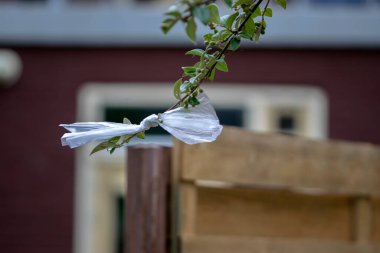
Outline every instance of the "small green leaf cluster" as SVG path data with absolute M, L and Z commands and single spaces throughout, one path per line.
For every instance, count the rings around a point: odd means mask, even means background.
M 198 94 L 200 84 L 205 80 L 214 80 L 216 70 L 224 72 L 228 72 L 228 67 L 225 61 L 225 51 L 236 51 L 240 46 L 243 39 L 258 41 L 261 35 L 265 34 L 267 25 L 266 24 L 265 18 L 272 17 L 273 13 L 272 9 L 268 7 L 270 0 L 266 0 L 265 5 L 263 0 L 224 0 L 224 3 L 233 11 L 230 15 L 219 16 L 219 8 L 213 1 L 207 0 L 181 0 L 171 7 L 165 14 L 166 18 L 161 25 L 163 32 L 167 33 L 178 21 L 182 21 L 185 25 L 185 30 L 187 35 L 191 41 L 195 42 L 197 25 L 196 20 L 210 28 L 210 32 L 205 34 L 203 38 L 205 49 L 192 49 L 185 54 L 200 58 L 193 66 L 188 66 L 182 67 L 183 72 L 182 77 L 175 82 L 173 89 L 174 97 L 180 101 L 175 105 L 182 105 L 186 107 L 197 105 L 196 95 Z M 275 0 L 281 7 L 286 8 L 286 0 Z
M 215 0 L 208 0 L 204 1 L 200 0 L 182 0 L 175 4 L 171 6 L 165 14 L 166 18 L 164 20 L 161 24 L 161 29 L 165 34 L 169 32 L 174 25 L 181 21 L 185 26 L 185 31 L 189 39 L 194 42 L 196 41 L 197 20 L 204 25 L 209 25 L 207 26 L 214 27 L 220 23 L 219 9 L 217 5 L 213 3 Z M 231 2 L 225 0 L 229 3 Z
M 199 104 L 197 97 L 200 91 L 200 83 L 205 79 L 213 80 L 215 76 L 215 71 L 218 70 L 224 72 L 228 72 L 228 68 L 227 64 L 224 59 L 225 56 L 219 57 L 219 52 L 215 52 L 211 53 L 202 49 L 194 49 L 187 52 L 186 51 L 186 55 L 190 55 L 199 59 L 193 66 L 188 66 L 182 67 L 183 72 L 182 77 L 175 82 L 173 89 L 173 93 L 175 98 L 179 100 L 183 100 L 183 104 L 186 109 L 189 105 L 194 106 Z
M 262 7 L 260 7 L 263 1 L 257 0 L 222 0 L 232 11 L 231 15 L 219 16 L 219 7 L 213 2 L 216 0 L 179 0 L 176 4 L 171 6 L 165 14 L 165 18 L 161 24 L 161 29 L 165 34 L 169 32 L 173 26 L 180 21 L 184 24 L 186 33 L 190 40 L 194 42 L 196 41 L 197 20 L 200 23 L 209 27 L 214 32 L 204 35 L 204 42 L 219 45 L 226 41 L 227 38 L 233 34 L 250 40 L 257 40 L 258 34 L 264 34 L 266 26 L 264 21 L 264 17 L 272 17 L 272 9 L 268 7 L 270 0 L 266 0 L 266 4 Z M 285 9 L 286 7 L 286 0 L 275 0 L 276 3 Z M 236 50 L 238 39 L 235 39 L 231 48 Z M 256 17 L 261 17 L 261 19 L 255 21 Z M 244 26 L 239 26 L 244 22 Z M 239 32 L 239 27 L 242 28 Z

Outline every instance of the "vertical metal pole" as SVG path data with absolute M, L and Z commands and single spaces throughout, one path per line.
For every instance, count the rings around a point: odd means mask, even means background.
M 126 234 L 125 249 L 125 253 L 164 253 L 168 252 L 168 248 L 169 212 L 169 201 L 170 191 L 169 187 L 170 179 L 170 173 L 171 149 L 158 146 L 136 146 L 128 148 L 127 177 L 127 197 L 125 203 L 125 228 Z

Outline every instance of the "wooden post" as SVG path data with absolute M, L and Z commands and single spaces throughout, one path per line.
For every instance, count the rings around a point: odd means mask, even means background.
M 128 148 L 127 177 L 127 196 L 125 204 L 126 211 L 125 226 L 126 235 L 125 248 L 125 253 L 164 253 L 168 252 L 168 245 L 169 225 L 168 227 L 169 219 L 169 204 L 170 188 L 169 190 L 170 173 L 171 149 L 163 147 L 150 145 L 152 146 L 137 146 Z

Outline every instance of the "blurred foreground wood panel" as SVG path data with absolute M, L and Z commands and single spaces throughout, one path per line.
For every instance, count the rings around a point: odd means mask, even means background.
M 288 252 L 295 253 L 335 253 L 340 252 L 351 253 L 355 252 L 366 253 L 380 252 L 380 248 L 369 245 L 360 245 L 353 243 L 334 241 L 321 241 L 317 239 L 292 239 L 292 240 L 281 238 L 259 238 L 224 236 L 216 236 L 204 235 L 202 236 L 184 237 L 182 252 L 195 253 L 203 252 L 212 253 L 274 253 L 284 253 Z
M 179 212 L 178 218 L 173 218 L 173 236 L 179 236 L 181 253 L 231 253 L 262 252 L 269 253 L 328 252 L 340 253 L 368 253 L 380 252 L 380 148 L 369 144 L 353 143 L 334 141 L 317 141 L 296 137 L 280 135 L 258 134 L 235 128 L 225 128 L 216 142 L 198 145 L 187 145 L 176 141 L 172 156 L 173 162 L 172 179 L 174 200 L 178 200 L 177 204 L 173 203 L 173 212 Z

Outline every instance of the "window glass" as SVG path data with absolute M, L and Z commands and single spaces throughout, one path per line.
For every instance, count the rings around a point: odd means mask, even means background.
M 280 115 L 278 119 L 278 128 L 280 132 L 287 133 L 293 133 L 295 130 L 296 132 L 296 119 L 292 116 L 294 115 Z
M 156 107 L 152 108 L 144 107 L 137 108 L 119 107 L 106 107 L 104 113 L 105 117 L 105 121 L 116 122 L 122 122 L 123 118 L 126 117 L 134 124 L 138 124 L 146 117 L 152 114 L 156 114 L 164 111 L 168 108 L 162 108 Z M 238 126 L 243 126 L 243 110 L 238 108 L 216 108 L 216 112 L 220 121 L 221 125 Z M 167 133 L 165 130 L 159 127 L 151 128 L 147 134 L 154 135 L 166 135 Z
M 268 117 L 270 129 L 274 132 L 278 132 L 286 134 L 295 135 L 299 134 L 302 135 L 306 135 L 307 131 L 306 127 L 307 113 L 305 112 L 305 108 L 299 107 L 288 107 L 284 106 L 280 107 L 274 106 L 269 109 L 269 117 Z

